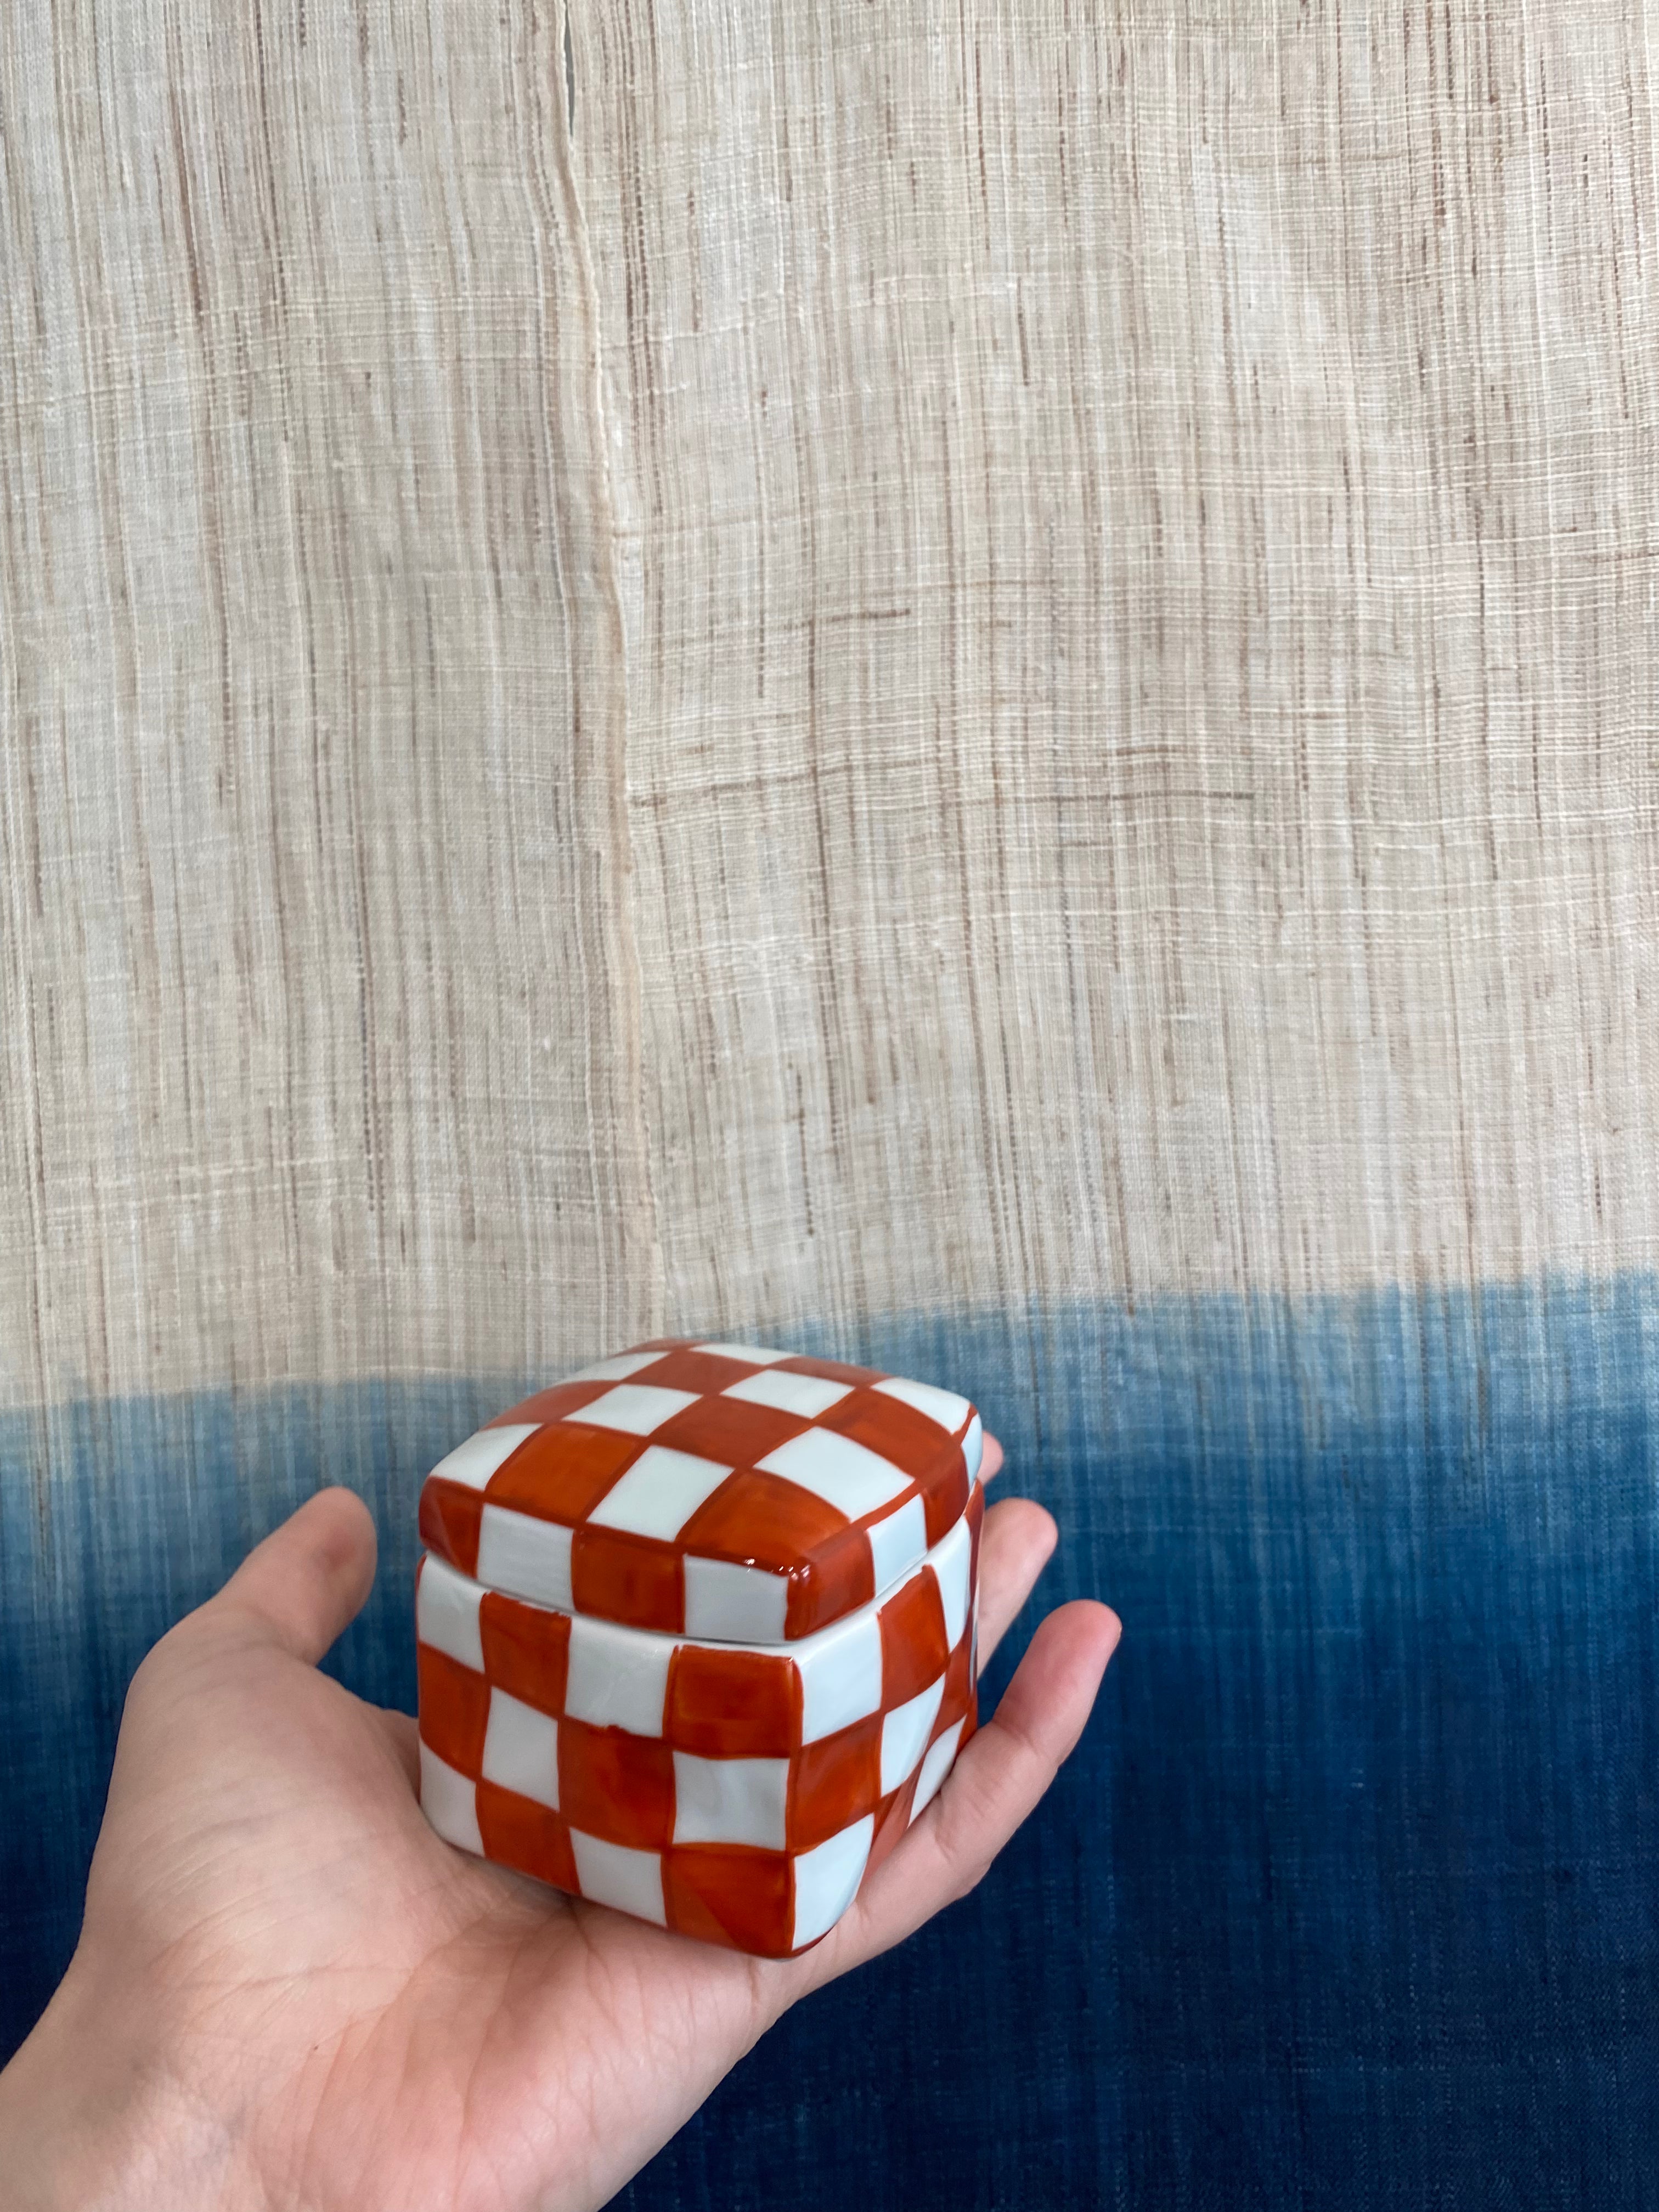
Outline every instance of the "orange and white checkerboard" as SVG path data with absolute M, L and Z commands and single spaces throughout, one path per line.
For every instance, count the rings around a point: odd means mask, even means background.
M 983 1493 L 975 1483 L 968 1510 L 939 1545 L 886 1596 L 793 1645 L 755 1648 L 700 1644 L 530 1604 L 485 1589 L 440 1560 L 424 1559 L 416 1586 L 422 1802 L 434 1826 L 453 1843 L 578 1894 L 693 1935 L 778 1956 L 816 1942 L 846 1909 L 864 1875 L 932 1798 L 975 1723 L 976 1553 Z
M 434 1827 L 453 1843 L 579 1895 L 686 1933 L 765 1955 L 787 1955 L 818 1940 L 842 1915 L 863 1879 L 934 1796 L 975 1721 L 980 1422 L 966 1400 L 899 1378 L 736 1346 L 641 1346 L 504 1414 L 434 1469 L 422 1496 L 422 1528 L 429 1547 L 416 1582 L 422 1803 Z M 927 1540 L 877 1531 L 902 1513 Z M 706 1386 L 775 1377 L 756 1394 Z
M 981 1427 L 973 1406 L 956 1394 L 868 1369 L 740 1346 L 678 1340 L 637 1347 L 523 1401 L 480 1430 L 434 1469 L 422 1490 L 419 1525 L 426 1549 L 487 1584 L 542 1603 L 672 1634 L 753 1642 L 793 1641 L 868 1601 L 908 1571 L 961 1515 L 981 1462 Z

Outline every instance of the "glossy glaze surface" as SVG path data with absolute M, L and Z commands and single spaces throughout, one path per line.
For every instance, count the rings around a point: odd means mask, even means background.
M 984 1498 L 975 1482 L 962 1516 L 886 1595 L 792 1644 L 717 1646 L 533 1604 L 483 1585 L 439 1558 L 422 1559 L 416 1589 L 422 1803 L 434 1826 L 452 1842 L 576 1894 L 695 1936 L 763 1955 L 786 1955 L 820 1939 L 850 1903 L 861 1880 L 931 1799 L 975 1723 L 976 1562 Z
M 982 1429 L 972 1404 L 957 1395 L 875 1370 L 749 1346 L 675 1340 L 635 1347 L 523 1401 L 476 1432 L 432 1471 L 422 1490 L 419 1527 L 426 1550 L 489 1587 L 562 1611 L 711 1641 L 788 1643 L 807 1637 L 896 1587 L 960 1517 L 980 1465 Z

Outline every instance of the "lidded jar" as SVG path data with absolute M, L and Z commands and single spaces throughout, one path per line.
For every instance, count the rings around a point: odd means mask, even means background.
M 761 1955 L 789 1955 L 823 1937 L 851 1903 L 860 1882 L 933 1797 L 974 1725 L 981 1425 L 971 1403 L 956 1394 L 876 1370 L 741 1345 L 665 1339 L 603 1361 L 501 1413 L 434 1467 L 422 1488 L 416 1597 L 422 1804 L 437 1832 L 463 1848 L 635 1917 Z

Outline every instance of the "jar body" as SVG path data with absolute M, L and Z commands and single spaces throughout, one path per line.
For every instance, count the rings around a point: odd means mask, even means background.
M 812 1635 L 779 1644 L 699 1641 L 537 1604 L 487 1587 L 434 1555 L 422 1559 L 416 1591 L 422 1806 L 435 1829 L 452 1843 L 569 1893 L 690 1935 L 763 1956 L 790 1956 L 822 1938 L 849 1905 L 861 1881 L 931 1801 L 975 1723 L 977 1567 L 983 1492 L 975 1480 L 962 1516 L 910 1573 L 877 1599 Z

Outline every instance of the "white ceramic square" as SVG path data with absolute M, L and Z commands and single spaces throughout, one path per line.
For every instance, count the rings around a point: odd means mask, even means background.
M 969 1419 L 971 1403 L 963 1397 L 934 1386 L 892 1376 L 872 1385 L 873 1390 L 909 1405 L 952 1435 Z
M 676 1414 L 696 1401 L 699 1394 L 625 1382 L 585 1406 L 563 1417 L 565 1420 L 590 1424 L 641 1437 L 652 1433 Z
M 783 1411 L 810 1419 L 818 1417 L 849 1394 L 852 1386 L 826 1378 L 769 1369 L 747 1377 L 725 1389 L 720 1395 Z
M 481 1771 L 484 1779 L 554 1809 L 558 1810 L 557 1724 L 555 1720 L 495 1686 L 491 1691 Z
M 568 1612 L 573 1608 L 571 1565 L 573 1533 L 568 1527 L 486 1503 L 481 1513 L 477 1580 L 486 1586 Z
M 620 1382 L 647 1367 L 654 1364 L 666 1356 L 662 1350 L 650 1350 L 618 1355 L 593 1364 L 567 1378 L 571 1383 L 601 1380 Z
M 431 1474 L 482 1492 L 495 1472 L 542 1425 L 534 1423 L 509 1425 L 478 1431 L 441 1461 L 432 1470 Z
M 826 1933 L 840 1917 L 855 1894 L 868 1858 L 874 1832 L 874 1815 L 870 1814 L 793 1861 L 794 1898 L 792 1945 L 797 1948 Z
M 573 1829 L 570 1835 L 579 1884 L 583 1897 L 665 1926 L 666 1919 L 660 1856 L 657 1853 L 619 1845 Z
M 419 1748 L 421 1806 L 429 1823 L 442 1838 L 460 1848 L 482 1856 L 483 1844 L 477 1817 L 476 1790 L 472 1782 L 442 1759 L 422 1741 Z
M 684 1559 L 685 1634 L 723 1641 L 777 1644 L 784 1641 L 789 1583 L 782 1574 L 749 1565 L 686 1555 Z
M 983 1431 L 981 1416 L 975 1412 L 964 1437 L 963 1447 L 967 1474 L 970 1482 L 978 1477 L 982 1460 Z
M 667 1447 L 650 1445 L 586 1516 L 586 1525 L 605 1526 L 665 1540 L 672 1539 L 732 1471 L 731 1467 Z
M 939 1735 L 929 1747 L 921 1765 L 909 1818 L 912 1822 L 924 1811 L 942 1784 L 953 1763 L 964 1723 L 959 1720 Z
M 884 1796 L 900 1786 L 915 1769 L 922 1756 L 942 1701 L 945 1678 L 941 1676 L 920 1694 L 886 1715 L 882 1729 L 880 1789 Z
M 811 1743 L 879 1710 L 881 1703 L 882 1662 L 880 1631 L 875 1608 L 872 1606 L 798 1644 L 793 1649 L 803 1688 L 803 1744 Z
M 662 1735 L 669 1668 L 675 1644 L 672 1638 L 576 1613 L 572 1617 L 564 1711 L 568 1717 L 596 1726 L 617 1726 L 642 1736 Z
M 777 1474 L 823 1499 L 854 1521 L 878 1510 L 911 1487 L 911 1478 L 890 1462 L 852 1439 L 821 1428 L 811 1428 L 791 1438 L 755 1463 L 761 1470 Z
M 925 1507 L 920 1494 L 908 1499 L 895 1511 L 871 1525 L 867 1531 L 874 1566 L 874 1589 L 878 1595 L 885 1592 L 922 1559 L 927 1551 Z
M 785 1815 L 791 1761 L 786 1757 L 706 1759 L 677 1750 L 673 1753 L 676 1802 L 674 1843 L 728 1843 L 782 1850 L 787 1845 Z
M 482 1672 L 483 1667 L 479 1618 L 482 1594 L 481 1587 L 441 1560 L 428 1553 L 420 1571 L 416 1595 L 416 1638 L 474 1670 Z
M 934 1549 L 929 1565 L 938 1582 L 945 1624 L 947 1649 L 954 1650 L 966 1625 L 971 1562 L 972 1533 L 965 1519 L 958 1520 Z
M 787 1351 L 769 1349 L 738 1344 L 717 1343 L 701 1343 L 692 1347 L 696 1352 L 754 1365 L 769 1365 L 795 1355 Z

